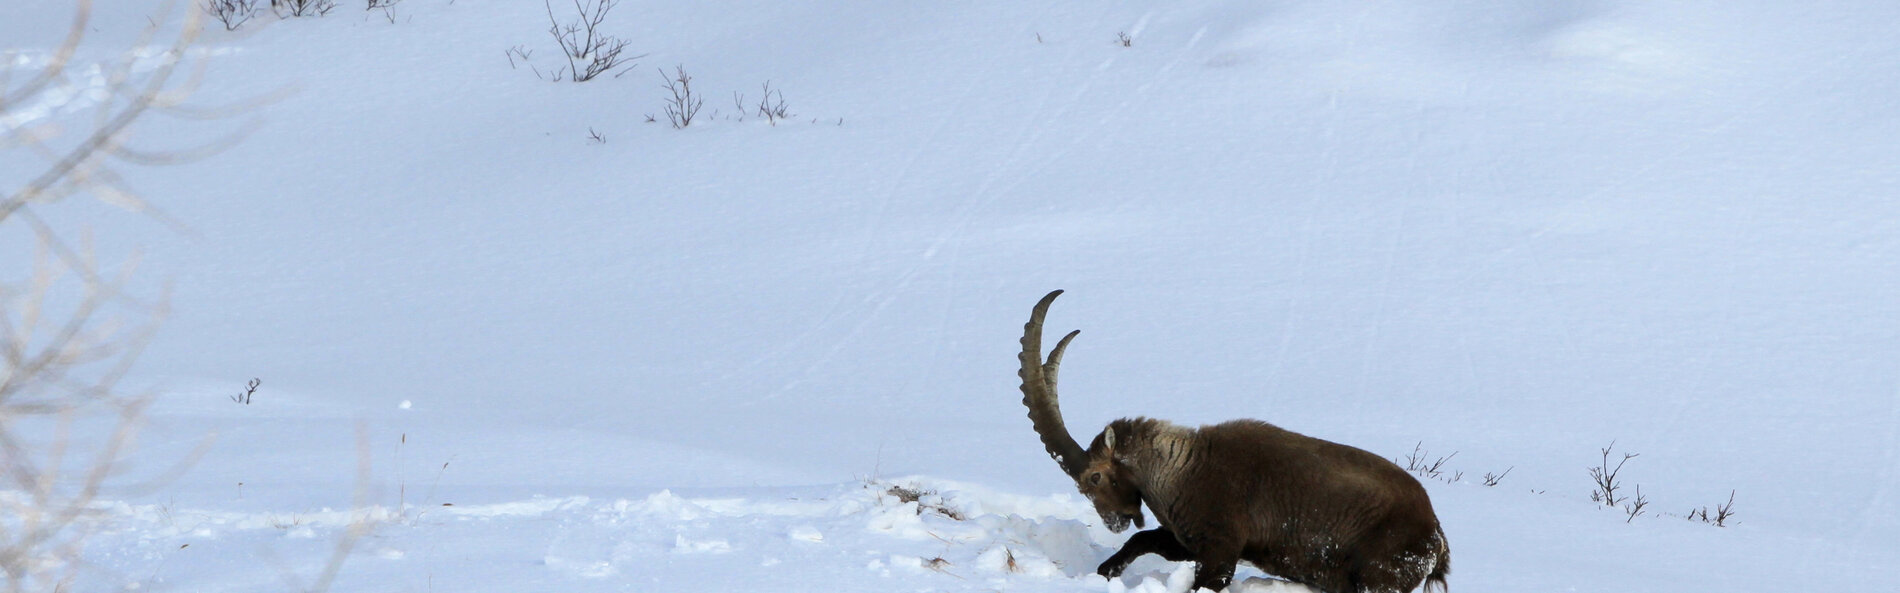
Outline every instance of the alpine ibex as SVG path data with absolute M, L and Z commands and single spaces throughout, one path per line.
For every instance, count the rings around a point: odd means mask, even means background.
M 1444 590 L 1449 566 L 1448 544 L 1425 491 L 1417 480 L 1391 461 L 1358 448 L 1300 435 L 1257 420 L 1237 420 L 1193 429 L 1142 416 L 1111 421 L 1084 451 L 1065 428 L 1057 399 L 1057 375 L 1063 352 L 1079 330 L 1062 337 L 1044 363 L 1040 355 L 1043 319 L 1060 290 L 1049 293 L 1035 306 L 1021 341 L 1021 389 L 1034 427 L 1049 453 L 1092 503 L 1109 530 L 1120 534 L 1131 523 L 1145 528 L 1141 507 L 1146 503 L 1159 527 L 1136 533 L 1097 569 L 1098 574 L 1114 579 L 1138 556 L 1152 552 L 1172 561 L 1196 561 L 1195 588 L 1225 589 L 1242 559 L 1268 573 L 1333 593 L 1403 593 L 1422 586 Z

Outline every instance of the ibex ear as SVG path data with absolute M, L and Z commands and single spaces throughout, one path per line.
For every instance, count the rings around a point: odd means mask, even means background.
M 1116 446 L 1115 439 L 1115 434 L 1111 426 L 1104 431 L 1104 442 L 1105 446 L 1109 451 L 1113 451 Z

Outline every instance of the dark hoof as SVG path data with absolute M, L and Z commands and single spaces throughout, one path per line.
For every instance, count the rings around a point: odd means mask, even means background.
M 1112 559 L 1100 565 L 1096 571 L 1097 575 L 1112 579 L 1120 576 L 1126 567 L 1126 563 L 1119 563 Z

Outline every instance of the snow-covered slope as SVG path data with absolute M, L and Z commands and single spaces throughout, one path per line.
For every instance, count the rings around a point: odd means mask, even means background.
M 192 471 L 155 492 L 118 491 L 90 585 L 257 591 L 322 564 L 352 505 L 356 423 L 369 428 L 379 522 L 343 570 L 346 590 L 1098 589 L 1125 586 L 1083 577 L 1114 543 L 1039 449 L 1016 393 L 1015 342 L 1034 299 L 1063 287 L 1050 328 L 1083 328 L 1065 366 L 1063 409 L 1078 432 L 1135 413 L 1193 424 L 1247 416 L 1399 458 L 1421 443 L 1465 477 L 1428 484 L 1452 542 L 1457 590 L 1884 590 L 1900 562 L 1900 384 L 1900 87 L 1889 3 L 1417 2 L 771 2 L 623 2 L 605 25 L 646 56 L 622 75 L 577 84 L 541 78 L 561 63 L 540 2 L 406 0 L 392 21 L 352 3 L 323 19 L 263 20 L 200 40 L 205 105 L 279 97 L 247 115 L 213 122 L 151 118 L 139 130 L 146 145 L 175 148 L 249 129 L 244 142 L 204 163 L 128 170 L 129 182 L 186 230 L 96 204 L 69 202 L 44 211 L 61 228 L 91 228 L 103 254 L 143 251 L 142 287 L 168 293 L 172 314 L 132 378 L 162 393 L 139 453 L 154 467 L 217 435 Z M 56 46 L 66 6 L 36 1 L 0 12 L 0 49 L 28 71 Z M 1634 522 L 1590 503 L 1587 468 L 1613 440 L 1653 507 Z M 99 8 L 80 60 L 113 60 L 147 23 L 146 6 Z M 679 65 L 707 97 L 701 120 L 683 130 L 666 126 L 658 68 Z M 940 492 L 963 520 L 906 507 L 864 480 L 894 474 Z M 753 102 L 768 79 L 798 117 L 776 124 L 733 114 L 733 91 Z M 1666 515 L 1721 503 L 1733 489 L 1740 516 L 1721 530 Z M 81 91 L 13 116 L 84 125 Z M 0 226 L 0 270 L 24 269 L 23 231 Z M 1163 586 L 1173 567 L 1151 558 L 1124 585 Z M 250 407 L 227 401 L 252 376 L 264 380 Z M 996 548 L 1018 555 L 1023 571 L 997 570 Z M 7 185 L 37 163 L 0 163 Z M 1484 488 L 1476 476 L 1509 470 L 1500 486 Z

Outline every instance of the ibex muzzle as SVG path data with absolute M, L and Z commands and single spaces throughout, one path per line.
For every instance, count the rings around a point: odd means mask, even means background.
M 1079 331 L 1067 334 L 1043 361 L 1041 353 L 1042 320 L 1060 290 L 1049 293 L 1035 306 L 1021 342 L 1021 387 L 1033 426 L 1047 450 L 1091 502 L 1109 530 L 1119 533 L 1131 523 L 1144 528 L 1141 506 L 1145 503 L 1155 516 L 1157 528 L 1136 533 L 1098 568 L 1098 573 L 1113 579 L 1138 556 L 1152 552 L 1172 561 L 1197 562 L 1195 588 L 1225 589 L 1240 560 L 1271 574 L 1333 593 L 1403 593 L 1420 587 L 1445 589 L 1449 565 L 1448 544 L 1425 491 L 1415 478 L 1387 459 L 1357 448 L 1301 435 L 1255 420 L 1237 420 L 1193 429 L 1142 417 L 1114 420 L 1083 450 L 1065 428 L 1057 398 L 1057 376 L 1063 352 Z

